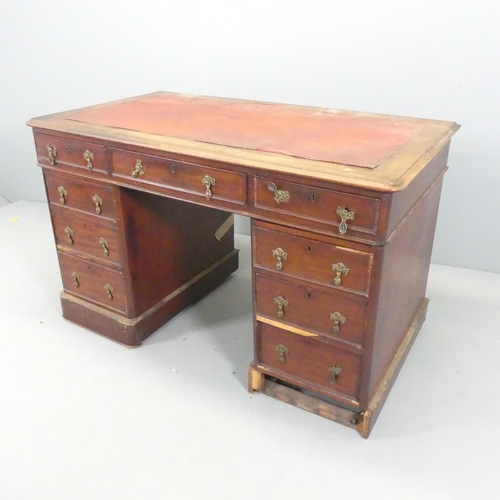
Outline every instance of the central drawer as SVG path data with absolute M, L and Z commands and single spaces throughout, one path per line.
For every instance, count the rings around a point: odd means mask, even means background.
M 113 175 L 142 183 L 146 183 L 193 194 L 210 199 L 226 201 L 240 205 L 247 205 L 247 174 L 188 163 L 176 160 L 148 155 L 123 150 L 111 149 Z
M 365 328 L 367 304 L 346 298 L 338 294 L 328 294 L 311 287 L 297 285 L 258 274 L 255 274 L 256 313 L 271 319 L 355 344 L 357 348 L 362 348 Z

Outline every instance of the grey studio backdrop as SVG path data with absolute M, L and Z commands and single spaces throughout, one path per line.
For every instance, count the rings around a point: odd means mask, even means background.
M 0 194 L 12 202 L 19 200 L 45 201 L 41 171 L 35 165 L 35 153 L 30 129 L 24 125 L 28 118 L 159 90 L 297 104 L 456 121 L 463 126 L 453 139 L 440 208 L 432 262 L 500 273 L 500 170 L 499 165 L 500 69 L 500 7 L 497 1 L 422 0 L 418 2 L 398 0 L 310 1 L 276 0 L 231 1 L 145 0 L 138 2 L 95 0 L 64 2 L 60 0 L 4 0 L 0 5 L 1 132 Z M 237 216 L 236 231 L 248 234 L 248 220 Z

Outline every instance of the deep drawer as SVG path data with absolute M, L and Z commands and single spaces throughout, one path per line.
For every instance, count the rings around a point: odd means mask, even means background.
M 319 242 L 311 239 L 286 233 L 284 228 L 275 225 L 276 230 L 266 229 L 254 221 L 252 232 L 254 265 L 277 272 L 283 275 L 294 276 L 318 283 L 368 296 L 370 284 L 370 277 L 373 264 L 373 254 L 336 245 Z
M 120 150 L 112 150 L 113 171 L 115 176 L 124 177 L 142 183 L 147 183 L 200 196 L 209 199 L 226 201 L 240 205 L 246 205 L 247 178 L 246 174 L 217 169 L 169 159 Z
M 357 400 L 358 396 L 360 375 L 362 360 L 361 356 L 334 347 L 314 338 L 304 337 L 266 324 L 258 323 L 256 335 L 257 360 L 258 364 L 284 374 L 284 379 L 303 387 L 308 388 L 327 395 L 342 395 L 347 398 Z
M 127 308 L 123 282 L 123 278 L 121 273 L 90 262 L 67 254 L 62 252 L 58 252 L 59 261 L 64 290 L 69 293 L 94 302 L 106 308 L 122 312 L 126 312 Z
M 354 231 L 375 235 L 377 231 L 380 208 L 380 199 L 366 197 L 330 190 L 266 178 L 255 177 L 255 206 L 262 209 L 278 212 L 331 225 L 335 233 L 348 236 Z M 342 225 L 342 217 L 337 211 L 345 214 L 345 221 Z
M 80 169 L 84 169 L 90 172 L 96 172 L 107 173 L 107 159 L 106 148 L 100 145 L 59 137 L 35 133 L 34 137 L 38 161 L 41 166 L 66 166 Z
M 287 324 L 350 342 L 362 347 L 365 329 L 366 313 L 366 303 L 346 299 L 338 295 L 328 294 L 311 287 L 297 285 L 258 274 L 255 275 L 256 298 L 256 314 Z
M 107 261 L 116 262 L 120 261 L 117 238 L 117 230 L 115 226 L 102 224 L 97 220 L 90 219 L 83 217 L 76 217 L 63 208 L 55 206 L 51 210 L 51 214 L 55 238 L 57 245 L 79 252 L 91 255 Z
M 107 186 L 60 175 L 54 174 L 50 172 L 44 172 L 48 198 L 51 203 L 75 209 L 107 219 L 115 220 L 115 209 L 112 188 Z

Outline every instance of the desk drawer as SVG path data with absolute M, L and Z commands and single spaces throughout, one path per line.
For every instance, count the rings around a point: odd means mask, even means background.
M 272 230 L 264 227 L 259 222 L 254 222 L 252 232 L 254 265 L 286 275 L 302 278 L 314 282 L 363 295 L 368 296 L 370 284 L 370 277 L 373 264 L 373 254 L 336 245 L 319 242 L 312 239 L 287 233 L 285 227 L 266 225 L 268 227 L 276 227 Z
M 106 219 L 115 220 L 115 212 L 112 188 L 107 186 L 60 175 L 54 174 L 50 172 L 44 172 L 48 198 L 51 203 L 82 211 Z
M 336 233 L 348 236 L 352 231 L 372 234 L 376 234 L 377 230 L 380 208 L 380 199 L 366 197 L 304 185 L 281 181 L 268 178 L 255 177 L 255 206 L 259 208 L 287 214 L 331 225 L 335 228 Z M 345 211 L 345 223 L 342 224 L 341 215 L 336 211 Z
M 112 150 L 113 171 L 115 176 L 124 177 L 134 181 L 151 184 L 204 197 L 208 200 L 212 199 L 226 201 L 240 205 L 246 205 L 247 178 L 246 174 L 217 169 L 169 159 L 141 154 L 120 150 Z
M 263 323 L 258 323 L 256 337 L 257 364 L 272 368 L 274 371 L 284 374 L 283 379 L 300 386 L 328 395 L 343 395 L 350 399 L 358 399 L 359 384 L 362 361 L 362 357 L 353 353 L 336 348 L 315 338 L 301 336 Z
M 361 302 L 322 292 L 312 287 L 302 286 L 256 274 L 255 278 L 256 296 L 256 314 L 287 324 L 350 342 L 361 348 L 363 343 L 366 318 L 366 304 Z
M 124 290 L 123 278 L 121 273 L 70 255 L 62 252 L 58 252 L 58 256 L 63 284 L 65 291 L 72 294 L 94 302 L 106 308 L 122 312 L 126 312 L 126 302 Z
M 119 262 L 120 258 L 118 249 L 117 232 L 116 226 L 101 224 L 98 220 L 88 219 L 82 216 L 76 217 L 63 208 L 54 206 L 51 210 L 51 214 L 56 244 L 67 249 L 88 254 L 107 261 L 115 262 Z
M 41 166 L 66 166 L 80 169 L 84 169 L 89 172 L 96 172 L 107 173 L 107 159 L 106 148 L 101 145 L 48 135 L 35 133 L 34 137 L 38 161 Z

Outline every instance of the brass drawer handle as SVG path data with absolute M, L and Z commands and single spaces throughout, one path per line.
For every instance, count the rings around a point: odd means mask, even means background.
M 346 233 L 348 228 L 347 225 L 347 221 L 350 220 L 354 220 L 354 212 L 350 211 L 348 211 L 348 209 L 339 206 L 335 211 L 337 215 L 339 215 L 341 222 L 339 226 L 339 230 L 340 234 L 344 234 Z
M 342 370 L 341 366 L 337 365 L 333 365 L 335 366 L 330 366 L 328 369 L 329 374 L 330 372 L 330 384 L 335 384 L 337 380 L 338 374 L 339 376 L 342 371 Z
M 94 196 L 93 194 L 92 200 L 95 205 L 95 210 L 98 215 L 100 215 L 102 210 L 102 205 L 103 201 L 96 193 Z
M 342 275 L 347 276 L 349 272 L 349 268 L 347 268 L 342 262 L 338 262 L 340 263 L 332 264 L 332 269 L 336 274 L 336 275 L 333 281 L 334 285 L 338 286 L 341 285 L 342 281 Z
M 70 245 L 72 245 L 74 244 L 73 237 L 74 233 L 72 229 L 68 226 L 69 227 L 66 227 L 64 231 Z
M 131 175 L 132 175 L 133 178 L 136 178 L 145 174 L 146 170 L 142 163 L 142 160 L 138 159 L 137 158 L 135 167 Z
M 60 196 L 60 197 L 59 201 L 61 205 L 65 205 L 66 204 L 66 200 L 65 198 L 67 195 L 68 194 L 66 189 L 62 186 L 59 186 L 58 188 L 58 192 Z
M 274 199 L 278 204 L 283 203 L 289 202 L 290 198 L 290 195 L 288 191 L 284 190 L 279 190 L 274 183 L 270 182 L 269 182 L 267 188 L 275 194 Z
M 105 238 L 101 237 L 100 239 L 99 237 L 99 243 L 103 250 L 104 254 L 104 255 L 109 256 L 108 242 Z
M 283 267 L 283 263 L 282 261 L 286 260 L 288 256 L 286 252 L 280 247 L 277 248 L 273 250 L 272 249 L 272 254 L 276 259 L 276 270 L 280 272 L 282 271 Z
M 49 158 L 49 162 L 53 167 L 56 163 L 57 150 L 56 147 L 50 144 L 46 146 L 48 153 Z
M 339 333 L 340 329 L 339 323 L 340 324 L 345 324 L 346 320 L 346 316 L 345 318 L 340 312 L 337 311 L 330 314 L 330 319 L 334 322 L 333 329 L 334 333 Z
M 94 160 L 94 155 L 91 151 L 87 150 L 83 153 L 83 157 L 87 164 L 88 171 L 91 172 L 93 169 L 92 161 Z
M 211 187 L 215 186 L 216 183 L 216 179 L 207 174 L 206 174 L 202 180 L 202 184 L 205 188 L 205 195 L 208 201 L 210 199 L 214 196 L 213 195 L 211 191 Z
M 289 305 L 288 300 L 281 296 L 278 296 L 274 298 L 274 302 L 278 307 L 277 315 L 280 319 L 284 317 L 284 312 L 283 308 L 288 306 Z
M 286 360 L 285 355 L 288 355 L 289 354 L 289 350 L 282 344 L 280 344 L 276 346 L 275 347 L 276 352 L 279 354 L 279 361 L 283 363 L 287 361 Z
M 106 283 L 104 286 L 104 290 L 106 291 L 108 299 L 111 300 L 113 300 L 113 294 L 112 296 L 113 288 L 110 284 Z
M 74 270 L 71 274 L 72 279 L 73 277 L 74 285 L 78 288 L 80 285 L 79 278 L 80 280 L 80 278 L 77 272 L 75 271 Z

